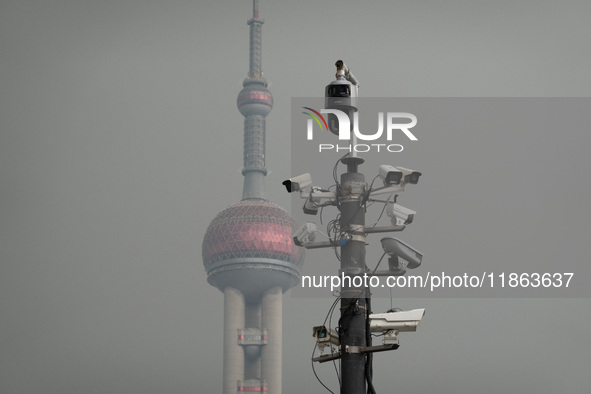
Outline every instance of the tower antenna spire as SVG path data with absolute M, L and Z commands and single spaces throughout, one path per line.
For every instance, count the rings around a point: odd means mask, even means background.
M 258 6 L 258 0 L 253 0 L 253 19 L 258 19 L 259 15 Z
M 253 17 L 247 22 L 250 27 L 250 56 L 249 79 L 258 80 L 266 86 L 266 82 L 262 76 L 262 26 L 265 21 L 259 18 L 259 4 L 258 0 L 253 0 Z

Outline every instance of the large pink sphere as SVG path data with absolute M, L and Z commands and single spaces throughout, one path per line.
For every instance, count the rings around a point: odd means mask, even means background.
M 270 287 L 276 284 L 286 289 L 292 286 L 299 277 L 300 268 L 303 262 L 303 249 L 294 244 L 292 238 L 295 223 L 283 208 L 264 200 L 244 200 L 229 207 L 217 215 L 208 227 L 203 242 L 202 253 L 203 261 L 210 282 L 222 290 L 226 286 L 241 287 L 246 278 L 255 275 L 266 283 L 248 286 Z

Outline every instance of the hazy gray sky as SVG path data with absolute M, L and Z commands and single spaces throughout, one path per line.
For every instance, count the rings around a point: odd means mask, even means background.
M 207 226 L 218 212 L 240 199 L 243 121 L 234 103 L 248 68 L 248 25 L 252 7 L 249 0 L 201 1 L 178 0 L 60 1 L 0 0 L 0 391 L 8 393 L 219 393 L 222 383 L 222 293 L 208 285 L 201 258 L 201 243 Z M 589 97 L 591 93 L 590 2 L 584 1 L 260 1 L 263 30 L 263 67 L 276 103 L 267 120 L 267 198 L 289 209 L 292 201 L 279 183 L 290 174 L 290 98 L 320 96 L 334 75 L 334 60 L 343 58 L 361 82 L 362 94 L 368 97 Z M 591 307 L 588 299 L 449 299 L 395 299 L 395 306 L 428 309 L 418 333 L 401 335 L 401 349 L 374 357 L 374 383 L 379 393 L 590 393 L 591 346 L 588 337 Z M 552 166 L 570 167 L 567 187 L 551 178 L 546 191 L 536 173 L 535 190 L 540 192 L 540 201 L 501 200 L 470 217 L 481 228 L 490 220 L 501 235 L 513 230 L 516 241 L 539 259 L 589 261 L 590 214 L 584 203 L 589 198 L 589 128 L 565 133 L 552 150 L 540 140 L 532 148 L 549 155 L 529 154 L 528 168 Z M 425 266 L 435 267 L 441 259 L 442 236 L 471 257 L 504 252 L 486 245 L 465 219 L 455 224 L 457 232 L 439 234 L 442 200 L 456 207 L 476 192 L 470 189 L 442 190 L 444 182 L 425 175 L 415 189 L 404 197 L 404 203 L 420 211 L 416 222 L 401 236 L 426 253 Z M 332 300 L 293 298 L 286 294 L 284 305 L 284 394 L 323 392 L 310 369 L 311 327 L 322 322 Z M 430 168 L 435 157 L 456 168 L 469 165 L 474 176 L 491 174 L 491 157 L 436 150 L 435 139 L 398 164 Z M 539 240 L 528 226 L 500 223 L 499 212 L 520 202 L 536 220 L 537 235 L 550 242 L 552 230 L 573 249 L 564 255 L 538 249 Z M 504 170 L 520 164 L 521 150 L 503 149 L 498 158 Z M 321 364 L 319 374 L 333 390 L 339 390 L 333 367 Z M 306 266 L 334 261 L 310 251 Z M 374 310 L 389 309 L 389 300 L 375 300 Z M 476 147 L 484 141 L 475 133 L 468 142 Z M 552 202 L 563 205 L 554 217 Z

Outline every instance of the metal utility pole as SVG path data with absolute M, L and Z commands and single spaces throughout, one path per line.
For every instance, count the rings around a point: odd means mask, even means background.
M 366 357 L 370 356 L 353 350 L 372 345 L 367 342 L 366 321 L 369 313 L 367 301 L 371 295 L 366 287 L 357 287 L 344 281 L 341 291 L 341 315 L 339 336 L 341 348 L 341 394 L 360 394 L 366 392 Z M 364 198 L 366 185 L 364 174 L 358 172 L 358 166 L 364 162 L 363 158 L 355 157 L 346 157 L 340 161 L 347 166 L 347 172 L 341 175 L 341 187 L 339 191 L 340 229 L 352 235 L 350 239 L 341 248 L 341 273 L 350 278 L 365 273 L 365 203 Z
M 358 172 L 358 167 L 365 161 L 353 152 L 350 156 L 344 158 L 340 161 L 347 166 L 347 172 L 342 174 L 340 185 L 337 191 L 337 207 L 340 212 L 340 234 L 347 234 L 347 240 L 341 247 L 341 262 L 340 273 L 352 281 L 341 284 L 341 317 L 339 325 L 339 334 L 341 350 L 341 394 L 366 393 L 366 355 L 359 350 L 371 345 L 367 342 L 368 299 L 371 295 L 365 286 L 353 286 L 353 277 L 362 275 L 366 272 L 365 255 L 365 203 L 367 199 L 367 187 L 364 174 Z M 353 113 L 357 111 L 358 82 L 342 60 L 338 60 L 335 64 L 337 68 L 336 81 L 327 87 L 325 94 L 327 107 L 345 111 L 352 122 Z M 356 143 L 355 135 L 352 142 Z M 334 134 L 338 130 L 332 130 Z
M 337 330 L 323 325 L 313 327 L 313 334 L 321 353 L 311 361 L 321 363 L 341 359 L 340 382 L 340 394 L 375 394 L 372 379 L 372 353 L 393 350 L 399 348 L 398 333 L 402 331 L 415 331 L 424 314 L 424 309 L 406 311 L 392 310 L 379 314 L 371 314 L 371 295 L 367 280 L 377 276 L 399 276 L 421 265 L 422 253 L 396 238 L 382 238 L 383 258 L 387 253 L 389 269 L 378 271 L 379 261 L 373 271 L 368 270 L 365 259 L 366 245 L 366 234 L 402 231 L 412 221 L 416 212 L 397 204 L 391 197 L 395 193 L 404 191 L 406 184 L 416 184 L 422 173 L 406 168 L 380 164 L 379 173 L 369 186 L 359 168 L 365 160 L 357 156 L 355 149 L 358 131 L 348 137 L 341 137 L 341 127 L 348 127 L 356 120 L 358 89 L 358 82 L 343 61 L 339 60 L 335 64 L 337 68 L 336 79 L 325 88 L 325 108 L 319 112 L 304 106 L 317 116 L 304 112 L 317 120 L 318 124 L 322 127 L 318 116 L 330 131 L 341 139 L 351 139 L 350 153 L 339 160 L 348 168 L 336 183 L 336 191 L 313 186 L 310 173 L 290 178 L 282 183 L 289 193 L 300 191 L 300 197 L 306 199 L 303 209 L 305 214 L 316 215 L 320 207 L 336 206 L 339 211 L 339 218 L 329 222 L 328 241 L 316 241 L 317 234 L 321 234 L 314 223 L 307 222 L 294 233 L 293 240 L 296 245 L 309 249 L 340 247 L 340 282 L 341 314 Z M 391 219 L 391 226 L 366 226 L 365 215 L 367 201 L 383 203 L 385 211 Z M 372 347 L 371 332 L 381 332 L 383 344 Z M 383 181 L 383 186 L 372 189 L 374 181 L 379 178 Z M 391 194 L 385 201 L 375 197 L 381 194 Z M 324 354 L 325 348 L 330 348 L 330 353 Z M 321 114 L 328 114 L 326 121 Z M 310 128 L 313 120 L 308 120 Z

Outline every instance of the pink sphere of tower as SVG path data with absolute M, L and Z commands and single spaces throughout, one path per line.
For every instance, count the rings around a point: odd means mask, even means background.
M 284 209 L 265 200 L 257 200 L 244 200 L 229 207 L 217 215 L 208 227 L 203 241 L 202 254 L 204 265 L 208 275 L 208 282 L 222 290 L 227 286 L 238 288 L 247 295 L 255 296 L 272 287 L 281 286 L 285 291 L 296 283 L 300 275 L 304 251 L 293 243 L 292 236 L 295 224 Z

